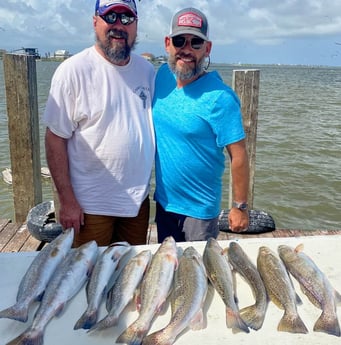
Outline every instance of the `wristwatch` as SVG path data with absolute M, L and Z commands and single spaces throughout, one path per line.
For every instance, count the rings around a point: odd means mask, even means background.
M 245 202 L 237 202 L 233 201 L 232 203 L 232 207 L 237 208 L 242 211 L 244 211 L 248 209 L 248 204 Z

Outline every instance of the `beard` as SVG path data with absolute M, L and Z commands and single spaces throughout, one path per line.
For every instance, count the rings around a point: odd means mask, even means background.
M 177 79 L 184 81 L 185 80 L 189 80 L 193 78 L 201 75 L 205 70 L 205 57 L 203 57 L 195 62 L 195 64 L 193 68 L 189 66 L 185 66 L 181 69 L 177 67 L 177 60 L 182 57 L 185 58 L 191 58 L 195 59 L 196 58 L 189 54 L 183 54 L 179 53 L 181 54 L 173 55 L 174 56 L 169 55 L 168 60 L 168 64 L 172 72 L 176 75 Z
M 105 40 L 101 40 L 96 34 L 96 41 L 98 46 L 103 52 L 107 59 L 112 63 L 118 65 L 126 61 L 129 57 L 136 44 L 136 37 L 130 46 L 128 43 L 128 34 L 122 30 L 113 29 L 108 32 Z M 112 37 L 119 38 L 123 38 L 125 42 L 112 42 L 111 39 Z

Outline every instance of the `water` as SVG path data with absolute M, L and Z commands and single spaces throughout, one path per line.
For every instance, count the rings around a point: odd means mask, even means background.
M 253 69 L 260 69 L 261 76 L 257 141 L 254 208 L 266 211 L 272 215 L 278 228 L 297 229 L 341 229 L 340 209 L 341 205 L 341 124 L 340 120 L 341 106 L 341 68 L 333 67 L 283 66 L 247 66 Z M 3 65 L 0 63 L 0 170 L 10 166 L 6 108 L 3 75 Z M 37 61 L 37 69 L 39 114 L 40 118 L 44 110 L 51 78 L 58 63 Z M 14 218 L 12 188 L 0 180 L 0 218 Z M 219 64 L 211 67 L 218 70 L 226 83 L 231 84 L 233 69 L 244 69 L 244 67 Z M 52 200 L 50 182 L 43 181 L 43 200 Z M 228 207 L 228 174 L 226 173 L 223 204 L 224 209 Z M 44 130 L 41 126 L 41 152 L 42 166 L 46 166 L 43 140 Z M 153 218 L 154 207 L 152 208 L 151 221 Z

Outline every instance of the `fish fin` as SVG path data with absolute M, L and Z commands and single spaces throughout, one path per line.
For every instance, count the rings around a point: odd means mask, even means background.
M 341 295 L 338 291 L 334 289 L 335 298 L 335 302 L 337 305 L 341 305 Z
M 262 310 L 255 305 L 251 305 L 240 310 L 240 315 L 243 320 L 247 325 L 249 327 L 255 330 L 259 330 L 262 326 L 264 321 L 265 315 L 265 310 Z
M 173 256 L 174 255 L 168 255 L 166 256 L 167 260 L 172 261 L 174 261 L 174 271 L 176 271 L 178 267 L 178 258 Z
M 298 314 L 294 317 L 293 317 L 286 312 L 285 312 L 283 316 L 278 325 L 277 329 L 278 331 L 294 333 L 301 333 L 305 334 L 309 332 L 302 320 Z
M 116 339 L 116 343 L 122 343 L 130 345 L 139 345 L 141 344 L 143 339 L 148 332 L 149 330 L 149 325 L 148 323 L 147 327 L 143 327 L 139 321 L 140 320 L 137 320 L 132 324 Z
M 33 330 L 32 328 L 29 328 L 20 335 L 6 344 L 7 345 L 43 345 L 44 341 L 44 332 L 40 331 Z
M 169 302 L 170 301 L 166 300 L 161 303 L 160 303 L 156 309 L 155 314 L 158 315 L 165 315 L 168 309 L 169 303 Z
M 322 313 L 316 322 L 313 329 L 316 332 L 321 332 L 340 337 L 341 335 L 340 326 L 336 314 L 335 317 L 331 317 L 324 312 L 322 312 Z
M 28 306 L 26 305 L 21 305 L 18 303 L 8 308 L 1 311 L 0 312 L 0 318 L 6 318 L 22 322 L 26 322 L 28 319 Z
M 136 308 L 137 311 L 139 312 L 141 308 L 141 291 L 139 287 L 135 292 L 134 297 L 134 301 Z
M 116 326 L 118 322 L 118 317 L 114 317 L 110 315 L 108 315 L 95 324 L 90 328 L 89 328 L 87 332 L 89 333 L 95 331 L 99 331 L 112 327 Z
M 294 250 L 296 253 L 302 252 L 304 249 L 304 245 L 305 244 L 301 243 L 299 245 L 298 244 Z
M 98 313 L 96 309 L 91 309 L 93 310 L 86 310 L 80 318 L 76 323 L 74 327 L 74 330 L 81 329 L 90 329 L 96 323 L 98 315 Z
M 143 339 L 143 345 L 155 345 L 159 344 L 166 345 L 171 345 L 175 343 L 176 337 L 172 336 L 171 332 L 166 332 L 165 328 L 155 332 L 147 336 Z
M 248 327 L 244 321 L 242 319 L 238 312 L 233 311 L 231 308 L 227 307 L 226 308 L 226 324 L 228 328 L 231 328 L 233 333 L 237 333 L 242 331 L 246 333 L 248 333 L 250 332 Z
M 195 316 L 191 321 L 189 325 L 190 329 L 194 331 L 204 329 L 206 326 L 203 311 L 204 310 L 200 309 Z
M 222 248 L 221 254 L 224 256 L 228 257 L 228 247 L 227 247 L 223 249 Z

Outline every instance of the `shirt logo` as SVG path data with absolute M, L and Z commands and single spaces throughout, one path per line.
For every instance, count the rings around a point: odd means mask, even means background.
M 141 86 L 135 89 L 134 92 L 141 100 L 143 104 L 143 108 L 146 109 L 147 107 L 147 103 L 149 92 L 149 88 Z
M 200 28 L 202 27 L 202 18 L 199 16 L 193 13 L 189 13 L 191 12 L 181 15 L 178 19 L 178 26 L 186 26 Z

